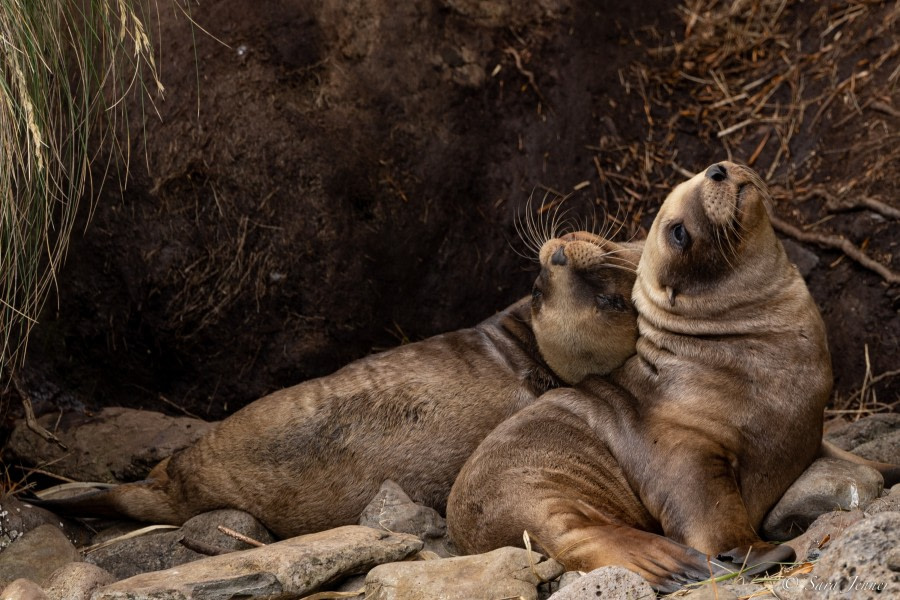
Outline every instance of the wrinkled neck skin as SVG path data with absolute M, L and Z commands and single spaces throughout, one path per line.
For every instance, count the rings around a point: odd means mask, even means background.
M 640 336 L 664 333 L 695 336 L 742 336 L 783 326 L 792 327 L 786 315 L 777 311 L 781 306 L 789 313 L 793 312 L 790 307 L 799 294 L 807 295 L 805 285 L 769 226 L 753 233 L 743 244 L 748 248 L 729 260 L 735 268 L 727 277 L 710 286 L 676 290 L 674 305 L 670 302 L 668 290 L 659 280 L 649 264 L 659 264 L 654 258 L 655 246 L 649 244 L 645 254 L 651 254 L 639 263 L 638 274 L 633 291 L 633 301 L 639 313 Z M 763 311 L 759 310 L 762 305 L 770 307 Z

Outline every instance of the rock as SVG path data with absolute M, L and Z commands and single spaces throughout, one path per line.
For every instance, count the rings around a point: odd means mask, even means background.
M 27 578 L 42 586 L 53 571 L 70 562 L 81 560 L 81 556 L 59 528 L 51 525 L 41 525 L 21 536 L 0 555 L 0 588 L 19 578 Z
M 44 415 L 37 421 L 43 426 L 54 430 L 70 450 L 65 451 L 53 444 L 49 444 L 26 427 L 23 420 L 17 422 L 6 449 L 14 457 L 28 464 L 51 464 L 53 471 L 79 481 L 115 482 L 130 481 L 144 478 L 160 460 L 193 443 L 213 427 L 213 423 L 187 417 L 171 417 L 157 412 L 111 407 L 91 416 L 80 413 L 66 413 L 60 421 L 59 428 L 55 429 L 57 414 Z
M 457 554 L 448 536 L 445 521 L 435 509 L 414 503 L 402 489 L 393 481 L 387 480 L 382 485 L 379 491 L 362 513 L 359 521 L 361 525 L 384 531 L 413 534 L 424 542 L 424 549 L 436 553 L 439 557 L 447 558 Z
M 401 560 L 421 549 L 422 542 L 409 534 L 391 534 L 360 526 L 347 526 L 331 530 L 293 538 L 254 549 L 205 558 L 165 570 L 141 574 L 112 584 L 94 592 L 91 600 L 140 600 L 154 598 L 229 598 L 235 596 L 247 598 L 281 595 L 305 595 L 342 576 L 365 571 L 380 563 Z
M 802 276 L 806 278 L 818 264 L 820 260 L 819 256 L 804 246 L 788 238 L 780 238 L 785 251 L 790 261 L 795 265 Z
M 558 583 L 558 588 L 559 590 L 563 589 L 569 585 L 576 582 L 582 578 L 585 573 L 578 571 L 567 571 L 560 576 Z
M 898 483 L 893 486 L 890 490 L 890 495 L 900 495 L 900 483 Z
M 785 543 L 794 549 L 798 561 L 807 560 L 814 560 L 818 558 L 822 550 L 832 544 L 835 539 L 839 538 L 845 529 L 864 518 L 862 511 L 858 510 L 851 511 L 834 511 L 826 513 L 817 518 L 805 533 Z
M 778 600 L 798 600 L 802 598 L 808 598 L 812 597 L 806 589 L 810 584 L 810 576 L 807 574 L 787 577 L 777 582 L 773 585 L 772 590 Z
M 469 600 L 473 598 L 523 598 L 527 600 L 537 600 L 537 584 L 559 576 L 564 570 L 561 564 L 535 553 L 530 553 L 534 563 L 534 572 L 529 561 L 529 551 L 520 548 L 506 547 L 483 554 L 450 558 L 381 565 L 370 571 L 366 578 L 366 600 L 429 600 L 435 598 L 446 600 Z
M 724 589 L 733 594 L 739 598 L 749 598 L 752 596 L 754 600 L 770 600 L 776 598 L 772 593 L 767 593 L 767 589 L 762 585 L 750 583 L 738 584 L 727 583 L 718 585 L 720 591 Z
M 187 521 L 180 529 L 148 534 L 137 537 L 125 539 L 89 552 L 84 560 L 109 571 L 118 579 L 128 578 L 145 572 L 162 570 L 206 557 L 205 550 L 217 550 L 220 554 L 254 547 L 218 531 L 219 524 L 263 543 L 271 543 L 275 540 L 271 533 L 254 517 L 248 513 L 232 509 L 223 509 L 200 514 Z
M 853 449 L 854 453 L 860 456 L 871 460 L 895 464 L 900 464 L 900 430 L 896 430 L 880 436 L 868 442 L 861 444 Z
M 551 600 L 595 600 L 599 598 L 615 598 L 652 599 L 656 598 L 656 594 L 648 582 L 634 572 L 619 566 L 608 566 L 593 570 L 551 596 Z
M 702 586 L 692 590 L 687 594 L 679 598 L 686 600 L 737 600 L 738 596 L 732 591 L 721 584 L 714 586 L 710 584 Z
M 269 544 L 276 541 L 275 537 L 268 531 L 262 523 L 253 516 L 246 512 L 234 509 L 221 509 L 200 514 L 190 519 L 182 526 L 181 531 L 184 537 L 227 551 L 235 551 L 249 549 L 254 546 L 218 531 L 218 526 L 223 526 L 264 544 Z
M 175 566 L 173 552 L 183 535 L 178 531 L 166 530 L 167 531 L 150 533 L 126 539 L 86 552 L 83 560 L 111 573 L 117 579 L 124 579 L 151 571 L 158 571 Z M 185 563 L 205 556 L 182 547 L 179 558 Z
M 200 514 L 187 521 L 180 529 L 151 533 L 119 541 L 92 551 L 86 555 L 85 560 L 111 572 L 118 579 L 123 579 L 147 572 L 166 569 L 206 557 L 206 550 L 224 553 L 251 548 L 252 546 L 218 531 L 217 526 L 222 525 L 264 543 L 274 542 L 274 538 L 263 525 L 250 514 L 229 508 Z M 97 536 L 98 541 L 105 541 L 112 535 L 102 530 Z M 115 524 L 111 529 L 114 533 L 122 528 Z M 126 524 L 122 533 L 126 533 L 130 527 Z
M 89 529 L 75 521 L 61 518 L 49 511 L 35 506 L 11 496 L 7 496 L 0 500 L 0 552 L 12 542 L 21 537 L 24 533 L 44 524 L 52 525 L 61 529 L 69 540 L 76 545 L 83 545 L 91 539 L 91 533 Z
M 813 463 L 790 487 L 764 520 L 762 528 L 763 536 L 767 539 L 782 541 L 790 540 L 806 529 L 818 516 L 833 510 L 863 509 L 881 495 L 883 483 L 880 473 L 870 467 L 832 458 L 820 458 Z
M 817 592 L 816 598 L 852 598 L 856 600 L 882 600 L 886 598 L 900 598 L 900 571 L 896 570 L 896 554 L 900 537 L 900 513 L 884 512 L 862 520 L 847 528 L 843 535 L 824 550 L 805 588 Z
M 99 587 L 113 583 L 115 579 L 110 573 L 92 564 L 83 562 L 71 562 L 59 568 L 50 575 L 45 585 L 45 591 L 49 600 L 89 600 L 92 592 Z
M 15 580 L 5 587 L 0 595 L 0 600 L 48 600 L 48 596 L 44 592 L 36 583 L 27 579 L 21 578 Z
M 900 512 L 900 494 L 892 493 L 877 499 L 870 504 L 864 511 L 866 516 L 871 516 L 883 512 Z
M 851 450 L 855 452 L 857 447 L 872 441 L 886 434 L 900 429 L 900 414 L 894 413 L 887 413 L 883 414 L 874 414 L 854 422 L 843 425 L 833 425 L 825 435 L 826 439 L 845 450 Z

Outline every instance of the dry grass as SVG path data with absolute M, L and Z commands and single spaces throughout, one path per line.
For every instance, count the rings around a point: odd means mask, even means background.
M 13 371 L 23 360 L 29 332 L 37 320 L 64 259 L 81 199 L 97 197 L 90 175 L 92 165 L 127 169 L 127 128 L 124 141 L 115 135 L 127 124 L 124 98 L 131 93 L 145 93 L 144 82 L 149 81 L 158 95 L 162 92 L 145 23 L 133 0 L 92 0 L 84 2 L 58 2 L 54 0 L 0 0 L 0 145 L 4 154 L 0 166 L 0 370 Z M 102 155 L 94 154 L 95 148 L 103 148 Z
M 772 189 L 776 213 L 773 222 L 781 234 L 840 251 L 892 284 L 900 283 L 900 274 L 891 268 L 887 242 L 873 255 L 867 239 L 853 244 L 844 233 L 819 226 L 829 219 L 809 225 L 801 223 L 799 204 L 816 200 L 827 215 L 863 208 L 897 220 L 898 210 L 885 195 L 900 163 L 897 98 L 897 86 L 900 75 L 900 40 L 896 34 L 900 4 L 855 0 L 837 3 L 803 3 L 796 0 L 736 0 L 733 4 L 711 0 L 691 0 L 678 7 L 684 34 L 673 39 L 650 30 L 658 43 L 646 61 L 633 64 L 629 72 L 620 72 L 620 82 L 637 103 L 647 133 L 643 140 L 623 140 L 610 125 L 611 132 L 601 138 L 594 159 L 604 200 L 624 205 L 629 198 L 662 197 L 704 160 L 735 159 L 754 167 Z M 852 150 L 856 173 L 823 172 L 823 165 L 837 162 L 831 155 Z M 844 139 L 846 147 L 818 147 L 812 141 Z M 690 104 L 673 104 L 673 98 L 691 97 Z M 715 156 L 705 156 L 707 147 L 719 148 Z

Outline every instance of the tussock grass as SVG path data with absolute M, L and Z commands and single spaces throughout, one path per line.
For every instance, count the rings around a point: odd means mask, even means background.
M 156 95 L 162 93 L 144 15 L 134 0 L 0 0 L 0 205 L 0 368 L 5 376 L 22 363 L 28 337 L 49 294 L 64 259 L 81 200 L 93 201 L 97 194 L 90 177 L 92 164 L 105 166 L 105 170 L 127 164 L 128 138 L 125 96 L 131 93 L 145 94 L 147 81 Z

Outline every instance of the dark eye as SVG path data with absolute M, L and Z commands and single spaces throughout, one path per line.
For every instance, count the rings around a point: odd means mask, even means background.
M 541 298 L 543 294 L 541 290 L 536 286 L 534 286 L 532 290 L 532 301 L 536 301 L 540 299 Z
M 675 223 L 670 230 L 670 236 L 673 244 L 678 248 L 684 250 L 690 242 L 690 236 L 682 223 Z

